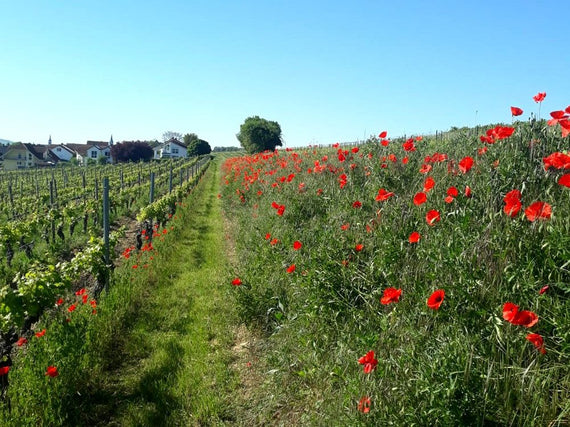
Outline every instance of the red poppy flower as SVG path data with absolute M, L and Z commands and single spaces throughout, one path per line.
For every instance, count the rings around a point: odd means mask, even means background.
M 341 226 L 341 230 L 346 231 L 350 226 L 351 225 L 347 223 L 342 225 Z
M 83 288 L 79 289 L 79 290 L 75 292 L 75 295 L 83 295 L 86 291 L 86 289 L 84 288 Z
M 426 217 L 427 224 L 431 226 L 435 225 L 435 223 L 440 221 L 440 213 L 436 210 L 431 210 L 427 212 Z
M 570 155 L 565 154 L 561 152 L 555 152 L 548 156 L 543 159 L 545 170 L 547 170 L 551 167 L 558 169 L 570 169 Z
M 533 100 L 537 103 L 538 103 L 542 102 L 545 98 L 546 97 L 546 93 L 545 92 L 543 93 L 539 92 L 537 95 L 533 96 Z
M 392 287 L 388 288 L 387 287 L 384 291 L 383 296 L 380 301 L 383 305 L 386 305 L 392 303 L 399 302 L 399 299 L 401 295 L 402 291 L 401 289 L 396 289 Z
M 435 310 L 439 309 L 444 299 L 445 293 L 446 292 L 442 289 L 437 289 L 439 290 L 434 291 L 431 296 L 427 299 L 427 303 L 428 307 Z
M 387 131 L 383 131 L 379 134 L 379 138 L 386 138 L 387 134 Z
M 423 163 L 419 171 L 420 173 L 425 174 L 426 174 L 432 170 L 432 166 L 429 164 L 427 164 Z
M 73 305 L 69 306 L 67 310 L 69 311 L 67 312 L 72 312 L 76 309 L 76 305 L 75 304 L 71 304 Z
M 371 401 L 369 397 L 367 396 L 363 396 L 360 400 L 358 404 L 358 411 L 359 411 L 366 414 L 367 413 L 369 413 L 370 409 Z
M 278 216 L 283 216 L 285 210 L 285 206 L 284 205 L 280 205 L 276 212 Z
M 504 200 L 505 204 L 504 208 L 504 212 L 511 217 L 516 216 L 520 210 L 522 206 L 520 199 L 521 195 L 520 191 L 515 189 L 516 190 L 512 190 L 505 195 Z
M 456 187 L 452 186 L 447 189 L 447 195 L 453 197 L 457 197 L 458 195 L 458 191 Z
M 64 302 L 63 298 L 59 298 L 56 302 L 56 306 L 59 306 L 63 304 Z
M 35 336 L 38 337 L 43 337 L 45 334 L 46 333 L 46 329 L 42 329 L 44 330 L 35 333 Z
M 409 243 L 416 243 L 420 240 L 421 236 L 419 232 L 415 231 L 411 233 L 408 239 Z
M 570 188 L 570 173 L 568 174 L 566 174 L 560 177 L 558 181 L 558 184 Z
M 293 243 L 293 248 L 294 250 L 298 250 L 302 247 L 302 243 L 298 240 Z
M 374 351 L 370 350 L 365 356 L 363 356 L 358 360 L 359 364 L 365 365 L 364 366 L 364 371 L 365 373 L 369 373 L 373 370 L 374 370 L 378 363 L 377 359 L 374 358 Z
M 520 325 L 524 326 L 528 328 L 534 326 L 538 321 L 538 316 L 534 313 L 530 311 L 524 310 L 519 312 L 519 307 L 513 303 L 508 302 L 503 305 L 503 318 L 507 321 L 515 325 Z
M 486 147 L 479 148 L 477 154 L 480 156 L 484 155 L 488 150 L 489 149 L 485 146 Z
M 511 110 L 512 116 L 519 116 L 523 114 L 523 110 L 517 107 L 510 106 Z
M 377 195 L 375 198 L 376 201 L 384 201 L 393 196 L 395 195 L 393 194 L 395 193 L 386 191 L 384 188 L 380 188 Z
M 386 139 L 382 139 L 380 142 L 382 146 L 386 147 L 388 146 L 390 141 Z
M 435 180 L 431 177 L 427 177 L 424 183 L 424 192 L 428 192 L 433 188 L 435 184 Z
M 472 197 L 472 192 L 469 186 L 466 186 L 465 189 L 465 193 L 464 191 L 465 197 L 470 198 Z
M 57 377 L 59 374 L 57 368 L 54 366 L 48 366 L 48 367 L 45 374 L 46 375 L 53 378 L 53 377 Z
M 416 147 L 415 146 L 412 138 L 410 138 L 402 145 L 404 150 L 409 152 L 416 151 Z
M 544 202 L 537 201 L 525 209 L 525 215 L 528 220 L 532 222 L 536 221 L 538 219 L 544 219 L 542 220 L 550 219 L 552 214 L 551 207 L 548 203 Z
M 404 156 L 406 157 L 402 158 L 402 164 L 404 164 L 404 165 L 408 163 L 409 162 L 409 158 L 408 156 Z
M 268 232 L 265 236 L 265 240 L 269 240 L 271 238 L 271 234 L 269 233 Z
M 427 201 L 427 195 L 423 192 L 419 192 L 417 193 L 416 193 L 413 199 L 413 203 L 417 206 L 419 206 Z
M 4 376 L 5 375 L 9 372 L 10 368 L 10 366 L 2 366 L 4 367 L 0 367 L 0 376 Z
M 538 334 L 534 333 L 529 333 L 531 334 L 526 335 L 526 339 L 532 343 L 536 349 L 540 351 L 542 354 L 546 354 L 546 351 L 544 347 L 544 341 L 542 336 Z
M 27 343 L 28 341 L 25 337 L 21 337 L 21 339 L 20 337 L 16 343 L 19 347 L 20 347 Z
M 287 273 L 289 273 L 289 274 L 294 272 L 296 268 L 295 264 L 291 264 L 287 269 Z
M 359 149 L 358 147 L 354 147 L 351 149 L 352 153 L 358 153 Z
M 474 161 L 472 157 L 466 156 L 458 163 L 459 168 L 461 172 L 465 174 L 466 173 L 473 167 Z
M 362 244 L 356 244 L 355 249 L 356 252 L 359 252 L 363 250 L 364 245 Z
M 445 202 L 449 204 L 451 203 L 455 200 L 454 197 L 450 196 L 446 196 L 444 200 Z
M 234 286 L 238 286 L 242 285 L 242 282 L 240 278 L 234 278 L 236 279 L 232 280 L 231 284 Z
M 549 288 L 549 286 L 547 285 L 543 286 L 539 291 L 539 295 L 541 295 L 545 293 Z
M 362 203 L 361 202 L 357 200 L 358 201 L 354 201 L 352 205 L 353 208 L 357 209 L 362 207 Z

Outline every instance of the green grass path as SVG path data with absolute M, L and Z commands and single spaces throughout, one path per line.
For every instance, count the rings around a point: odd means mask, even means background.
M 105 372 L 98 403 L 94 406 L 98 422 L 105 425 L 214 425 L 234 422 L 228 397 L 237 386 L 238 381 L 230 366 L 232 361 L 233 328 L 235 316 L 227 295 L 228 289 L 223 226 L 220 204 L 217 198 L 219 183 L 219 164 L 214 161 L 179 213 L 184 224 L 176 232 L 173 244 L 160 250 L 149 274 L 148 291 L 137 298 L 138 307 L 135 319 L 125 326 L 114 358 L 118 366 Z

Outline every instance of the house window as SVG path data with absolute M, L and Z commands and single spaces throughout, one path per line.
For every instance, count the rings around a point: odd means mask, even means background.
M 110 157 L 110 153 L 111 152 L 107 151 L 104 153 L 106 157 Z
M 56 150 L 57 152 L 61 152 L 61 147 L 57 147 Z
M 92 151 L 91 154 L 91 158 L 97 158 L 98 156 L 97 157 L 97 153 L 96 151 Z
M 30 152 L 28 155 L 28 160 L 32 160 L 32 155 Z
M 178 148 L 172 148 L 172 154 L 178 154 L 179 152 Z
M 22 156 L 19 152 L 18 155 L 18 157 L 16 158 L 21 159 L 22 157 Z

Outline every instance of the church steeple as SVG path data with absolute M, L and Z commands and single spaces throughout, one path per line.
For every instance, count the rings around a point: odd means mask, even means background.
M 51 135 L 49 136 L 48 145 L 52 145 L 52 142 Z
M 111 145 L 111 147 L 114 143 L 112 134 L 110 140 L 109 145 Z

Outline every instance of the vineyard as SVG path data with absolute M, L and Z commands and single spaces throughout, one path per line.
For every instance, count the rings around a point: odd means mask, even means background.
M 3 356 L 7 355 L 14 340 L 33 324 L 45 309 L 52 306 L 57 296 L 91 278 L 96 296 L 108 280 L 113 261 L 107 255 L 122 234 L 120 227 L 105 236 L 104 221 L 104 184 L 108 185 L 108 224 L 119 224 L 130 218 L 139 222 L 136 245 L 141 249 L 143 228 L 152 231 L 153 223 L 164 224 L 174 211 L 175 204 L 189 189 L 207 164 L 208 158 L 192 158 L 158 163 L 114 165 L 99 167 L 67 167 L 0 173 L 0 197 L 5 201 L 0 207 L 0 252 L 2 256 L 0 267 L 0 279 L 3 283 L 0 295 L 0 327 L 4 341 Z

